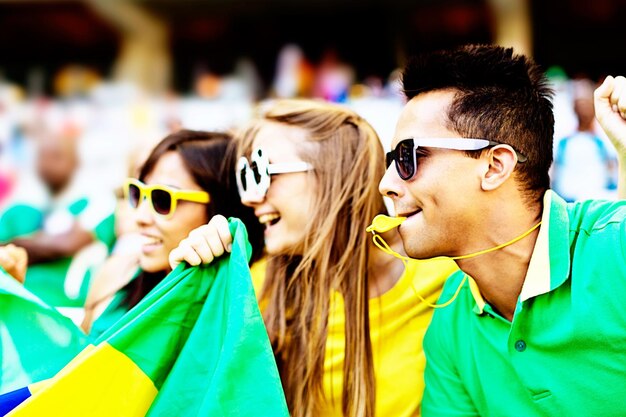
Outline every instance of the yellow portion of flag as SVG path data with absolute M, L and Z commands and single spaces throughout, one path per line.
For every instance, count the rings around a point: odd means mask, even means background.
M 54 380 L 54 378 L 49 379 L 37 382 L 34 383 L 29 385 L 28 388 L 31 394 L 31 396 L 44 389 L 48 387 Z
M 49 415 L 55 415 L 67 417 L 111 417 L 129 417 L 144 416 L 151 405 L 158 392 L 151 379 L 129 358 L 107 343 L 103 342 L 96 346 L 90 345 L 85 349 L 53 378 L 42 382 L 31 397 L 6 416 L 13 417 L 29 417 Z

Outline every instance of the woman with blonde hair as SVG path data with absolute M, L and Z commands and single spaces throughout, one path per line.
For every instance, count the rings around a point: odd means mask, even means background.
M 354 112 L 342 106 L 319 101 L 293 99 L 271 101 L 260 107 L 262 113 L 236 136 L 239 159 L 237 177 L 242 203 L 253 208 L 264 230 L 267 265 L 264 277 L 254 277 L 260 305 L 274 350 L 290 411 L 293 416 L 418 416 L 423 386 L 424 360 L 421 341 L 432 314 L 428 304 L 436 301 L 444 280 L 456 267 L 450 260 L 403 263 L 376 248 L 365 230 L 375 216 L 387 211 L 377 187 L 386 167 L 382 145 L 372 126 Z M 170 254 L 171 267 L 184 260 L 193 265 L 207 262 L 229 250 L 231 240 L 226 219 L 217 215 L 208 224 L 197 229 Z M 396 229 L 383 236 L 396 251 L 403 251 Z

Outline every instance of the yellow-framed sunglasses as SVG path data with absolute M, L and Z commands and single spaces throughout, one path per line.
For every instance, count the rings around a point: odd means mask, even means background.
M 208 193 L 204 191 L 192 190 L 182 190 L 176 189 L 163 185 L 147 185 L 136 179 L 132 178 L 127 178 L 124 184 L 124 194 L 130 206 L 135 209 L 139 207 L 140 203 L 146 198 L 149 202 L 153 212 L 165 218 L 171 218 L 176 210 L 177 202 L 180 200 L 206 204 L 210 201 L 210 197 Z

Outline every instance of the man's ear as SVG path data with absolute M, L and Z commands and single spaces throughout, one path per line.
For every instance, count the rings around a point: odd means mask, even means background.
M 483 154 L 483 157 L 486 158 L 487 165 L 487 169 L 484 174 L 481 183 L 482 189 L 486 191 L 495 190 L 508 180 L 512 174 L 517 164 L 517 156 L 514 150 L 509 145 L 497 145 Z

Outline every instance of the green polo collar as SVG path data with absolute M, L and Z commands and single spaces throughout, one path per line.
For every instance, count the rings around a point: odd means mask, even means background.
M 547 190 L 544 195 L 543 202 L 542 224 L 537 239 L 522 288 L 519 299 L 523 302 L 529 299 L 549 292 L 557 288 L 568 279 L 571 261 L 569 250 L 569 220 L 566 202 L 551 190 Z M 473 311 L 482 315 L 486 303 L 475 281 L 470 278 L 470 290 L 476 304 Z

